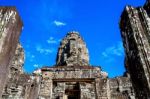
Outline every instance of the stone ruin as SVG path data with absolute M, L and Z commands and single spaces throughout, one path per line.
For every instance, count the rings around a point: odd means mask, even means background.
M 10 67 L 9 66 L 13 63 L 11 63 L 14 56 L 17 45 L 19 41 L 19 36 L 22 29 L 22 22 L 17 12 L 15 7 L 0 7 L 0 96 L 2 96 L 2 92 L 7 81 L 9 73 L 8 74 L 9 70 Z
M 90 65 L 89 60 L 88 50 L 85 43 L 79 33 L 80 32 L 73 31 L 69 32 L 66 36 L 61 42 L 58 51 L 56 59 L 56 64 L 53 66 L 44 66 L 39 69 L 34 71 L 33 74 L 26 74 L 23 70 L 23 66 L 25 57 L 23 48 L 19 42 L 19 35 L 21 31 L 22 27 L 22 22 L 15 8 L 16 7 L 0 7 L 0 99 L 150 99 L 149 86 L 149 58 L 150 60 L 149 47 L 150 43 L 149 42 L 149 13 L 148 14 L 150 4 L 148 0 L 144 7 L 132 8 L 134 7 L 128 6 L 126 7 L 121 17 L 120 28 L 121 28 L 122 36 L 126 54 L 125 63 L 126 68 L 126 72 L 124 76 L 113 78 L 108 78 L 108 74 L 101 69 L 100 66 L 96 66 Z
M 144 6 L 135 8 L 136 7 L 130 6 L 126 6 L 121 16 L 120 27 L 122 32 L 121 34 L 123 41 L 124 46 L 126 54 L 125 61 L 127 71 L 129 74 L 135 91 L 136 97 L 138 99 L 150 99 L 150 1 L 148 0 L 147 1 Z
M 85 43 L 81 37 L 78 32 L 69 32 L 65 38 L 61 41 L 60 46 L 58 50 L 56 61 L 56 65 L 53 67 L 46 66 L 42 68 L 35 71 L 34 71 L 33 75 L 29 75 L 25 74 L 22 70 L 22 66 L 24 62 L 24 51 L 21 45 L 18 43 L 15 54 L 12 60 L 12 64 L 9 67 L 9 73 L 7 83 L 3 91 L 2 98 L 3 99 L 109 99 L 126 99 L 130 97 L 131 99 L 135 99 L 134 96 L 134 92 L 129 78 L 127 77 L 119 77 L 111 79 L 108 79 L 107 74 L 106 72 L 102 71 L 100 67 L 93 66 L 89 65 L 89 57 L 87 48 Z
M 89 57 L 85 42 L 82 39 L 78 32 L 71 31 L 67 35 L 62 41 L 59 48 L 57 56 L 56 66 L 52 67 L 44 67 L 41 69 L 42 77 L 43 78 L 40 92 L 39 96 L 43 99 L 98 99 L 106 99 L 108 98 L 113 99 L 117 99 L 117 97 L 122 97 L 122 99 L 126 99 L 130 97 L 134 99 L 134 94 L 132 86 L 128 77 L 120 77 L 112 79 L 108 79 L 107 77 L 107 73 L 102 71 L 101 68 L 94 66 L 90 66 L 89 63 Z
M 72 31 L 73 32 L 69 32 L 66 37 L 62 40 L 59 48 L 56 61 L 56 65 L 65 66 L 67 65 L 68 66 L 78 65 L 87 66 L 89 65 L 89 58 L 88 51 L 86 47 L 86 45 L 82 39 L 78 32 Z

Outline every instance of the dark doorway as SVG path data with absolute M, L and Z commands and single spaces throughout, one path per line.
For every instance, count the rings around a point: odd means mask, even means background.
M 68 99 L 80 99 L 76 96 L 68 96 Z
M 68 97 L 68 99 L 80 99 L 80 92 L 79 83 L 73 82 L 68 82 L 70 83 L 66 83 L 66 88 L 65 93 Z

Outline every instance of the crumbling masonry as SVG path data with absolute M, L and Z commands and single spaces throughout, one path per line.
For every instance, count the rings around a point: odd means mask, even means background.
M 53 66 L 44 66 L 39 69 L 34 71 L 32 75 L 24 74 L 23 67 L 25 57 L 23 48 L 18 40 L 22 27 L 22 23 L 20 18 L 15 8 L 13 7 L 0 7 L 0 99 L 149 99 L 150 97 L 150 34 L 150 14 L 149 7 L 150 3 L 148 0 L 143 7 L 139 7 L 135 8 L 131 6 L 126 6 L 121 17 L 120 25 L 122 37 L 126 55 L 125 58 L 125 62 L 126 72 L 124 76 L 109 79 L 107 73 L 101 70 L 100 66 L 94 66 L 90 65 L 89 61 L 89 57 L 88 50 L 85 43 L 82 38 L 78 32 L 74 31 L 69 32 L 62 40 L 58 49 L 56 60 L 56 64 Z

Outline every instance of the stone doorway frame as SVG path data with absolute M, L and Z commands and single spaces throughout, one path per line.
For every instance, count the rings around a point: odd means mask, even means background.
M 83 83 L 83 82 L 94 82 L 95 80 L 94 78 L 70 78 L 68 79 L 68 78 L 67 79 L 65 78 L 65 79 L 53 79 L 52 81 L 53 81 L 53 83 L 64 83 L 65 84 L 69 82 L 74 82 L 78 84 L 78 90 L 72 90 L 72 91 L 76 91 L 78 94 L 77 98 L 74 99 L 81 99 L 81 92 L 80 92 L 81 90 L 80 90 L 80 86 L 79 85 L 80 85 L 80 83 Z M 61 96 L 59 96 L 59 99 L 70 99 L 68 98 L 69 97 L 69 95 L 68 95 L 69 93 L 68 93 L 69 91 L 71 91 L 71 90 L 68 90 L 68 92 L 66 92 L 67 91 L 65 88 L 64 91 Z M 75 96 L 75 94 L 73 95 L 72 96 Z M 78 91 L 78 92 L 77 91 Z M 71 96 L 71 95 L 70 96 Z

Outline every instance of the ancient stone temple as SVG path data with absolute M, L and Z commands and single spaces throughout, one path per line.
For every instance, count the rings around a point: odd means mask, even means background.
M 89 63 L 89 59 L 88 50 L 85 43 L 78 32 L 72 31 L 67 34 L 65 38 L 61 41 L 60 46 L 58 50 L 56 61 L 56 65 L 52 67 L 50 66 L 44 67 L 35 71 L 34 71 L 33 75 L 28 75 L 22 72 L 22 66 L 24 62 L 24 53 L 23 49 L 20 44 L 18 44 L 16 49 L 15 56 L 13 57 L 12 64 L 8 67 L 10 67 L 10 71 L 9 78 L 4 90 L 3 91 L 2 99 L 135 99 L 135 96 L 133 88 L 129 78 L 124 76 L 125 77 L 118 77 L 110 79 L 108 79 L 107 74 L 106 72 L 102 71 L 100 67 L 92 66 Z
M 22 27 L 22 22 L 15 8 L 16 7 L 0 7 L 0 99 L 150 99 L 150 1 L 147 1 L 143 7 L 139 7 L 135 8 L 131 6 L 126 6 L 122 14 L 120 23 L 121 33 L 123 39 L 123 43 L 125 48 L 125 63 L 126 71 L 124 75 L 119 77 L 112 78 L 108 78 L 108 74 L 102 70 L 100 66 L 94 66 L 89 63 L 89 56 L 88 49 L 84 41 L 79 32 L 74 31 L 68 32 L 66 36 L 61 40 L 58 50 L 56 58 L 56 62 L 54 66 L 44 66 L 34 71 L 33 74 L 26 74 L 23 70 L 23 66 L 25 57 L 24 50 L 19 41 L 19 35 L 21 31 Z
M 127 71 L 130 75 L 131 79 L 133 83 L 133 86 L 135 90 L 137 99 L 150 99 L 150 1 L 148 0 L 147 0 L 146 4 L 142 7 L 138 7 L 136 8 L 132 6 L 126 6 L 126 7 L 121 17 L 120 27 L 121 27 L 123 41 L 125 49 L 126 55 L 126 67 Z
M 67 35 L 62 41 L 60 46 L 59 49 L 57 56 L 56 66 L 52 67 L 46 67 L 41 69 L 42 75 L 42 83 L 41 88 L 40 97 L 47 98 L 49 97 L 53 99 L 81 99 L 86 99 L 84 98 L 94 99 L 96 98 L 95 79 L 98 78 L 106 78 L 106 76 L 102 74 L 100 68 L 89 66 L 89 60 L 88 51 L 85 44 L 79 34 L 80 33 L 75 32 L 71 32 L 67 34 Z
M 61 42 L 57 55 L 56 64 L 56 66 L 52 67 L 43 67 L 41 70 L 42 77 L 41 82 L 41 86 L 39 94 L 39 98 L 44 99 L 109 99 L 127 99 L 129 98 L 134 99 L 134 92 L 132 89 L 132 85 L 128 77 L 119 77 L 112 79 L 108 79 L 107 77 L 107 73 L 102 71 L 100 67 L 93 66 L 89 65 L 89 59 L 88 50 L 85 43 L 81 37 L 78 32 L 72 31 L 73 32 L 69 32 L 66 36 Z

